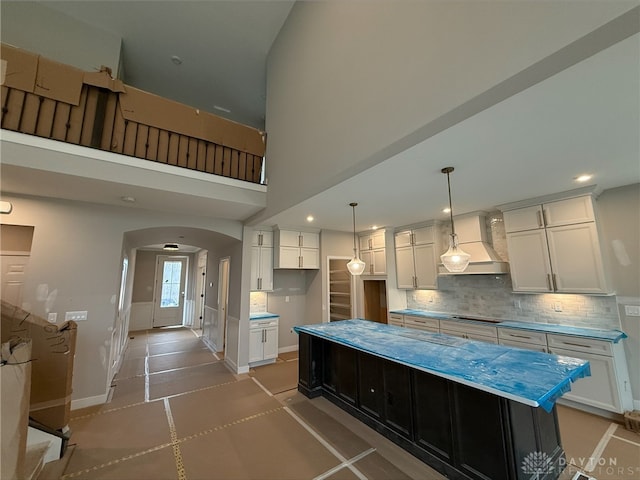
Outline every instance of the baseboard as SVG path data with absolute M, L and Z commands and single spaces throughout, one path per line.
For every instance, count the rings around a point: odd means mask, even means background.
M 73 400 L 71 402 L 71 410 L 75 410 L 85 408 L 92 406 L 106 403 L 107 399 L 108 393 L 104 393 L 104 394 L 91 397 L 87 397 L 79 399 Z
M 225 356 L 224 362 L 228 369 L 229 368 L 233 373 L 238 374 L 245 374 L 249 373 L 249 365 L 240 367 L 232 360 L 228 357 Z
M 297 344 L 295 345 L 280 348 L 278 349 L 278 353 L 285 353 L 289 352 L 298 351 L 299 347 Z

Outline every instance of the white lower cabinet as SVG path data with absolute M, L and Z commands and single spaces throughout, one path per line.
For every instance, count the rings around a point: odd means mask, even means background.
M 582 378 L 571 385 L 571 391 L 566 393 L 562 398 L 583 404 L 618 413 L 622 413 L 627 410 L 633 410 L 633 403 L 623 346 L 621 342 L 615 343 L 606 341 L 555 334 L 547 334 L 549 353 L 588 360 L 590 364 L 591 376 Z
M 278 328 L 279 320 L 276 318 L 261 320 L 255 320 L 251 321 L 250 326 L 249 359 L 249 365 L 254 366 L 274 362 L 278 355 Z
M 439 320 L 437 319 L 417 316 L 405 315 L 404 318 L 404 326 L 410 328 L 426 331 L 434 333 L 439 333 Z
M 440 332 L 446 334 L 474 340 L 497 344 L 498 343 L 497 330 L 494 325 L 485 325 L 478 322 L 475 323 L 467 321 L 458 321 L 454 319 L 449 320 L 444 320 L 440 322 Z
M 391 325 L 402 327 L 404 327 L 404 315 L 400 314 L 389 313 L 388 318 L 388 324 Z
M 538 351 L 547 352 L 547 342 L 546 333 L 537 331 L 530 331 L 504 327 L 502 328 L 498 328 L 498 335 L 499 343 L 503 345 Z

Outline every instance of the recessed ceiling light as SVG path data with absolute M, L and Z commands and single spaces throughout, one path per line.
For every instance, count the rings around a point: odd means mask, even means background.
M 372 225 L 371 228 L 373 230 L 377 230 L 379 227 L 376 225 Z
M 121 200 L 125 202 L 132 203 L 136 202 L 136 201 L 135 197 L 131 196 L 123 196 L 122 195 Z
M 574 178 L 574 180 L 581 183 L 591 180 L 593 177 L 593 175 L 587 174 L 583 174 Z
M 306 218 L 307 222 L 312 222 L 314 221 L 314 217 L 312 215 L 308 215 Z
M 445 208 L 441 211 L 444 213 L 450 213 L 451 211 L 452 210 L 448 207 Z
M 174 55 L 170 57 L 173 64 L 177 66 L 182 64 L 182 60 L 179 56 L 175 55 Z

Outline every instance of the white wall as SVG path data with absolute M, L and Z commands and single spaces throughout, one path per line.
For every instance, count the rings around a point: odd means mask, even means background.
M 3 200 L 13 202 L 13 212 L 2 217 L 5 222 L 18 225 L 31 225 L 35 227 L 28 275 L 26 281 L 24 295 L 25 308 L 37 315 L 46 317 L 49 312 L 56 312 L 60 320 L 67 311 L 88 310 L 88 321 L 78 322 L 78 334 L 73 384 L 73 400 L 102 396 L 106 393 L 106 389 L 111 337 L 115 322 L 120 281 L 124 232 L 150 227 L 178 226 L 202 228 L 221 232 L 240 240 L 243 225 L 237 222 L 146 211 L 123 207 L 111 207 L 45 198 L 20 196 L 3 193 Z M 39 294 L 46 290 L 51 300 L 49 310 Z M 239 279 L 234 277 L 231 282 L 237 282 L 239 289 Z
M 117 78 L 121 49 L 121 38 L 114 34 L 79 21 L 47 7 L 46 2 L 4 1 L 0 3 L 1 33 L 1 41 L 41 55 L 56 61 L 74 66 L 86 71 L 98 71 L 103 65 L 111 68 L 113 76 Z
M 267 68 L 267 102 L 266 129 L 269 134 L 267 149 L 269 190 L 267 208 L 251 221 L 256 224 L 437 133 L 450 112 L 454 109 L 632 8 L 636 2 L 346 2 L 296 2 L 270 51 Z M 476 112 L 468 105 L 459 114 L 458 121 Z M 502 99 L 495 91 L 494 103 Z

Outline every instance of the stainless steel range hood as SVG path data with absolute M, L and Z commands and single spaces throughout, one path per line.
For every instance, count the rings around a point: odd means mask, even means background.
M 459 242 L 459 247 L 464 251 L 471 255 L 470 263 L 463 273 L 455 273 L 448 272 L 442 264 L 439 265 L 439 274 L 454 275 L 485 274 L 505 274 L 509 272 L 509 266 L 495 251 L 492 246 L 488 243 L 486 225 L 486 220 L 487 212 L 475 212 L 460 216 L 454 218 L 454 223 Z

